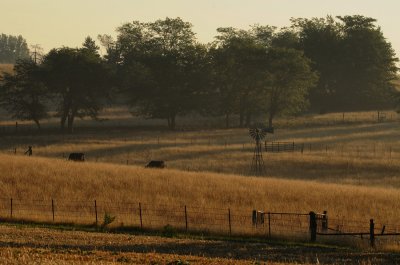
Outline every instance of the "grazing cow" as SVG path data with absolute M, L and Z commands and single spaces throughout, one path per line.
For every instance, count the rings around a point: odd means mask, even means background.
M 85 158 L 84 153 L 70 153 L 68 159 L 69 160 L 73 161 L 77 161 L 81 162 L 85 161 Z
M 165 165 L 164 161 L 159 161 L 153 160 L 149 162 L 146 166 L 146 168 L 164 168 L 165 166 Z

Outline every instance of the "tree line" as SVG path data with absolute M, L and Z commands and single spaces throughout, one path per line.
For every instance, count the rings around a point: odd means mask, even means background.
M 100 57 L 98 45 L 88 36 L 80 48 L 54 48 L 39 61 L 29 59 L 17 60 L 13 74 L 4 74 L 0 87 L 0 103 L 14 118 L 34 121 L 40 129 L 40 120 L 46 118 L 50 109 L 55 109 L 62 129 L 73 130 L 74 119 L 89 116 L 96 120 L 100 110 L 116 98 L 123 98 L 134 114 L 149 118 L 165 119 L 169 128 L 174 129 L 176 125 L 176 117 L 194 112 L 209 116 L 224 116 L 227 128 L 231 126 L 232 116 L 238 119 L 235 125 L 249 126 L 256 117 L 264 116 L 271 127 L 276 115 L 294 115 L 308 110 L 320 112 L 373 109 L 391 107 L 397 95 L 393 82 L 396 78 L 398 61 L 392 48 L 373 18 L 356 15 L 352 16 L 303 19 L 292 19 L 290 27 L 279 29 L 272 26 L 255 25 L 246 30 L 229 27 L 219 28 L 213 42 L 204 44 L 197 41 L 191 24 L 179 18 L 168 18 L 146 23 L 135 21 L 118 26 L 116 40 L 108 35 L 99 35 L 98 39 L 106 51 L 106 55 Z

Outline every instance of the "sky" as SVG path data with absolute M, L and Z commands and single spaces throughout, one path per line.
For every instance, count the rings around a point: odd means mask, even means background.
M 179 17 L 193 24 L 193 30 L 197 35 L 199 41 L 205 43 L 212 41 L 218 27 L 232 27 L 244 29 L 248 29 L 250 25 L 256 24 L 280 27 L 289 26 L 291 17 L 300 18 L 324 17 L 328 15 L 336 16 L 353 15 L 363 15 L 377 19 L 377 25 L 381 27 L 384 35 L 396 51 L 397 56 L 400 56 L 400 32 L 398 28 L 400 24 L 400 0 L 394 0 L 295 0 L 0 0 L 0 33 L 11 35 L 22 35 L 27 41 L 29 45 L 39 44 L 46 52 L 53 48 L 58 48 L 63 46 L 80 47 L 87 35 L 96 38 L 98 34 L 109 34 L 116 37 L 115 29 L 125 23 L 137 20 L 143 22 L 149 22 L 168 17 Z

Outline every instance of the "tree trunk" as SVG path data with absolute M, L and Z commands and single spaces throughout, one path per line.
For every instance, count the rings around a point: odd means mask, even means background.
M 34 120 L 34 121 L 39 131 L 41 130 L 41 126 L 39 120 L 35 119 Z
M 246 121 L 245 126 L 248 127 L 251 125 L 252 117 L 252 115 L 249 111 L 246 115 Z
M 74 114 L 70 114 L 69 116 L 68 114 L 68 131 L 69 133 L 73 133 L 73 124 L 75 115 Z
M 169 127 L 171 130 L 175 130 L 175 125 L 176 127 L 175 119 L 176 117 L 173 113 L 170 118 L 170 122 Z
M 65 127 L 65 124 L 67 117 L 64 113 L 61 117 L 60 126 L 61 126 L 61 130 L 64 131 Z
M 244 121 L 244 114 L 242 110 L 241 109 L 239 116 L 239 127 L 243 127 Z
M 230 126 L 230 121 L 229 120 L 230 116 L 228 112 L 227 114 L 226 112 L 225 117 L 226 128 L 229 128 Z
M 269 127 L 273 127 L 273 115 L 271 114 L 270 113 L 268 121 L 268 125 Z

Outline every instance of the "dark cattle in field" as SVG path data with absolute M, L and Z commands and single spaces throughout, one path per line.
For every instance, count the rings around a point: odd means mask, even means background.
M 68 160 L 77 161 L 81 161 L 81 162 L 85 161 L 85 158 L 84 153 L 70 153 L 68 159 Z
M 146 166 L 146 168 L 164 168 L 165 166 L 165 165 L 164 161 L 157 161 L 153 160 L 149 162 Z

